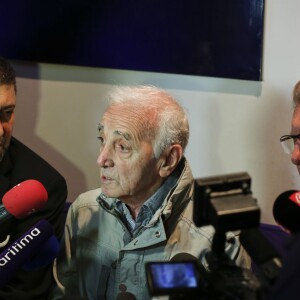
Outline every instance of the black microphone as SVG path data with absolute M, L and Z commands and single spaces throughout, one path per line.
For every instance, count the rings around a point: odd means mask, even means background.
M 258 228 L 248 228 L 241 231 L 240 237 L 240 241 L 249 255 L 256 265 L 258 267 L 259 271 L 268 284 L 273 284 L 276 280 L 278 276 L 282 266 L 282 261 L 281 256 L 274 247 L 267 239 Z
M 289 232 L 294 234 L 300 230 L 300 191 L 293 190 L 289 190 L 282 193 L 278 196 L 274 202 L 273 207 L 273 216 L 276 222 L 285 229 Z
M 136 298 L 132 293 L 128 292 L 120 292 L 117 296 L 116 300 L 136 300 Z

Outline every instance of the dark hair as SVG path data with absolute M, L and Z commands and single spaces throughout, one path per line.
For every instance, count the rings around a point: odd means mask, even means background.
M 2 57 L 0 57 L 0 85 L 13 85 L 16 93 L 17 90 L 16 85 L 16 78 L 15 71 L 12 66 L 7 60 Z

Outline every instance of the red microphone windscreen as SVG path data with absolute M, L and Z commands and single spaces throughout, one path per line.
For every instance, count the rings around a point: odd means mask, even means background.
M 43 185 L 43 184 L 38 181 L 33 179 L 29 179 L 18 184 L 11 189 L 7 192 L 5 194 L 2 199 L 2 203 L 7 211 L 16 218 L 23 218 L 37 210 L 41 209 L 48 200 L 48 195 L 47 191 Z
M 280 194 L 275 201 L 273 205 L 273 216 L 276 222 L 293 233 L 294 233 L 300 230 L 300 192 L 296 190 L 290 190 Z

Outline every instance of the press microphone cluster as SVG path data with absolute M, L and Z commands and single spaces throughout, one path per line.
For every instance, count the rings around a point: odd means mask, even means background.
M 53 228 L 49 222 L 45 220 L 40 220 L 24 234 L 18 239 L 11 243 L 0 255 L 0 287 L 9 282 L 17 272 L 21 269 L 28 271 L 34 270 L 46 266 L 54 260 L 58 252 L 59 247 L 59 243 L 54 234 Z M 2 199 L 2 204 L 0 208 L 0 225 L 12 218 L 21 219 L 39 210 L 44 206 L 48 199 L 47 189 L 37 180 L 30 179 L 22 182 L 14 187 L 5 194 Z

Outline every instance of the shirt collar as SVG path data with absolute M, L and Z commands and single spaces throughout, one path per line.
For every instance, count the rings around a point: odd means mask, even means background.
M 155 213 L 162 205 L 167 195 L 171 189 L 175 186 L 180 174 L 178 167 L 164 182 L 154 194 L 148 199 L 144 203 L 141 208 L 136 220 L 133 219 L 131 215 L 127 206 L 121 201 L 117 199 L 116 202 L 116 207 L 119 212 L 123 215 L 127 222 L 129 226 L 130 231 L 133 232 L 139 228 L 143 225 L 147 225 L 152 218 Z

